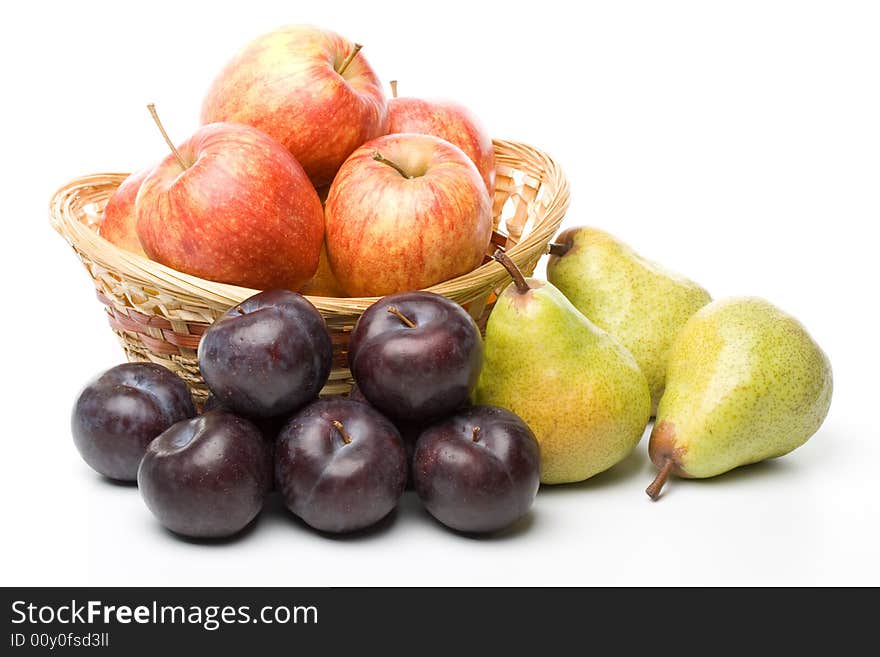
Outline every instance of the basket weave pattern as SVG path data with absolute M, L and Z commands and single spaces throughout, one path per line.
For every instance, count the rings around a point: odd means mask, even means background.
M 200 338 L 209 325 L 227 309 L 254 294 L 255 290 L 209 281 L 185 274 L 116 247 L 98 234 L 105 203 L 127 174 L 95 174 L 75 179 L 57 191 L 50 202 L 51 225 L 69 242 L 93 279 L 99 300 L 104 304 L 112 330 L 117 334 L 129 361 L 150 361 L 166 366 L 187 381 L 197 401 L 202 403 L 208 394 L 198 368 L 196 354 Z M 563 172 L 551 158 L 537 149 L 516 142 L 495 140 L 497 172 L 494 211 L 495 222 L 490 251 L 501 245 L 524 272 L 531 273 L 562 221 L 569 202 L 569 188 Z M 349 335 L 360 315 L 377 298 L 343 298 L 309 297 L 328 323 L 334 346 L 333 370 L 323 394 L 346 393 L 351 385 L 346 349 Z M 464 305 L 482 328 L 497 294 L 508 282 L 507 273 L 487 255 L 485 263 L 472 272 L 428 288 Z

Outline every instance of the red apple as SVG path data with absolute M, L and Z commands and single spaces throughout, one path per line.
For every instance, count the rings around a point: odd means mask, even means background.
M 107 202 L 100 227 L 100 235 L 117 246 L 141 256 L 146 257 L 145 253 L 136 233 L 135 208 L 135 202 L 137 194 L 143 181 L 152 170 L 147 168 L 130 175 L 122 182 Z
M 343 161 L 363 142 L 385 133 L 387 118 L 386 101 L 379 80 L 362 54 L 357 53 L 361 47 L 330 31 L 310 26 L 296 25 L 282 28 L 258 38 L 243 48 L 227 65 L 213 83 L 203 103 L 201 117 L 203 123 L 222 121 L 244 123 L 256 127 L 286 146 L 302 165 L 316 186 L 329 184 Z
M 491 138 L 477 117 L 464 106 L 450 101 L 430 100 L 408 97 L 396 97 L 396 83 L 392 82 L 394 97 L 388 103 L 388 133 L 415 133 L 432 135 L 445 140 L 459 147 L 476 165 L 484 181 L 491 198 L 494 194 L 495 184 L 495 155 Z
M 342 165 L 330 189 L 325 208 L 325 241 L 331 267 L 344 291 L 351 296 L 378 296 L 424 288 L 470 271 L 480 264 L 487 250 L 493 224 L 490 198 L 474 163 L 457 147 L 437 137 L 413 134 L 394 134 L 378 138 L 361 146 Z
M 345 293 L 341 288 L 330 266 L 326 252 L 326 248 L 322 247 L 319 260 L 319 264 L 316 272 L 312 279 L 306 283 L 300 291 L 303 295 L 311 296 L 332 297 L 344 297 Z
M 300 293 L 309 296 L 334 297 L 346 297 L 345 293 L 341 288 L 330 266 L 326 250 L 326 246 L 322 245 L 317 271 L 314 276 L 300 291 Z M 329 185 L 315 189 L 323 206 L 326 202 L 327 197 L 329 193 Z
M 297 290 L 316 273 L 323 235 L 323 212 L 318 196 L 302 168 L 289 151 L 257 129 L 241 124 L 217 123 L 202 127 L 154 169 L 144 181 L 136 199 L 137 234 L 149 257 L 172 268 L 207 279 L 258 289 L 283 288 Z

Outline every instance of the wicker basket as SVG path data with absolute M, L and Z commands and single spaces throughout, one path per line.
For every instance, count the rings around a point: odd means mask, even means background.
M 206 280 L 179 272 L 117 247 L 98 235 L 104 204 L 127 174 L 94 174 L 73 180 L 55 193 L 50 204 L 51 224 L 72 246 L 93 279 L 99 300 L 104 304 L 111 327 L 118 336 L 129 361 L 153 361 L 176 371 L 190 386 L 197 401 L 202 403 L 208 394 L 197 365 L 196 351 L 201 335 L 215 319 L 233 305 L 254 294 L 254 290 Z M 494 204 L 495 228 L 490 250 L 501 244 L 523 271 L 531 273 L 562 221 L 569 202 L 569 186 L 559 166 L 545 153 L 520 143 L 495 140 L 497 176 Z M 361 313 L 377 299 L 309 297 L 327 321 L 334 343 L 334 366 L 324 394 L 347 393 L 352 383 L 347 366 L 347 338 Z M 487 253 L 486 262 L 472 272 L 428 288 L 464 305 L 482 328 L 500 287 L 507 285 L 508 275 Z

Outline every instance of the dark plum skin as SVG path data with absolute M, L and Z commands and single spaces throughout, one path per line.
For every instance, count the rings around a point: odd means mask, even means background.
M 146 505 L 163 526 L 175 533 L 196 538 L 216 538 L 234 535 L 248 525 L 261 510 L 272 481 L 272 450 L 254 424 L 234 414 L 217 410 L 177 423 L 164 432 L 149 445 L 139 468 L 137 479 L 140 491 Z
M 184 381 L 165 367 L 150 363 L 127 363 L 109 369 L 86 385 L 79 393 L 72 412 L 71 425 L 74 442 L 79 452 L 88 465 L 104 476 L 118 481 L 135 481 L 139 464 L 149 443 L 174 423 L 195 416 L 195 409 L 191 395 Z
M 287 422 L 289 416 L 277 416 L 265 418 L 244 417 L 253 423 L 261 432 L 264 438 L 268 443 L 273 444 L 281 430 Z M 221 411 L 234 412 L 229 409 L 224 407 L 213 395 L 209 395 L 201 408 L 201 414 L 205 414 L 212 411 Z
M 392 423 L 368 405 L 345 399 L 336 398 L 317 401 L 308 406 L 290 420 L 279 436 L 275 452 L 276 484 L 288 508 L 310 526 L 324 532 L 342 533 L 363 529 L 379 521 L 395 508 L 403 492 L 407 475 L 406 453 L 400 435 Z
M 465 403 L 476 384 L 482 363 L 483 348 L 479 330 L 474 321 L 462 307 L 442 296 L 426 292 L 407 292 L 384 297 L 365 311 L 354 328 L 349 343 L 349 363 L 352 374 L 363 396 L 382 413 L 395 420 L 422 423 L 438 419 L 454 411 Z M 412 323 L 412 327 L 394 313 L 394 308 Z
M 416 491 L 429 513 L 446 526 L 462 532 L 491 532 L 505 528 L 526 514 L 532 506 L 539 487 L 540 465 L 539 445 L 531 430 L 521 418 L 506 409 L 488 406 L 475 406 L 464 410 L 430 427 L 419 437 L 413 458 L 413 477 Z
M 226 312 L 203 334 L 198 351 L 199 367 L 207 385 L 220 404 L 236 413 L 255 418 L 289 415 L 316 397 L 329 377 L 332 361 L 332 344 L 326 325 L 318 310 L 303 296 L 286 290 L 271 290 L 254 295 Z
M 412 459 L 416 442 L 421 434 L 428 425 L 416 422 L 397 421 L 392 421 L 401 437 L 406 451 L 408 471 L 407 476 L 406 487 L 407 491 L 413 488 L 412 467 Z M 347 398 L 351 400 L 369 405 L 369 401 L 365 398 L 356 385 L 354 385 L 349 393 Z
M 288 416 L 280 416 L 265 418 L 256 418 L 241 416 L 252 423 L 259 429 L 263 438 L 266 442 L 270 451 L 274 454 L 274 446 L 277 438 L 281 430 L 286 424 L 289 418 Z M 203 415 L 213 411 L 233 412 L 228 409 L 223 407 L 213 395 L 209 395 L 201 408 L 200 414 Z M 270 485 L 270 489 L 274 491 L 274 476 Z

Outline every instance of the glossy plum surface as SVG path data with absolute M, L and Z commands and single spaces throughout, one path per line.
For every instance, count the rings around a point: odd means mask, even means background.
M 199 538 L 214 538 L 230 536 L 240 531 L 252 521 L 261 510 L 272 481 L 272 451 L 255 425 L 239 416 L 223 411 L 211 411 L 203 415 L 173 425 L 150 444 L 140 466 L 137 479 L 141 494 L 147 506 L 163 526 L 178 534 Z
M 427 428 L 428 424 L 424 423 L 403 421 L 399 420 L 392 420 L 400 435 L 405 448 L 407 460 L 407 473 L 406 490 L 413 489 L 412 466 L 412 460 L 417 440 L 423 431 Z M 347 397 L 350 400 L 370 405 L 370 402 L 363 396 L 356 384 L 354 385 Z
M 288 508 L 310 526 L 325 532 L 349 532 L 367 527 L 379 521 L 395 508 L 403 492 L 407 474 L 407 463 L 404 445 L 394 425 L 367 404 L 336 398 L 314 402 L 293 417 L 282 431 L 276 445 L 276 484 Z
M 385 297 L 367 309 L 357 323 L 349 341 L 349 362 L 351 371 L 363 396 L 380 411 L 395 420 L 422 423 L 443 417 L 466 403 L 479 375 L 483 353 L 481 336 L 474 321 L 462 307 L 440 295 L 424 292 L 408 292 Z
M 266 441 L 273 446 L 278 435 L 289 419 L 286 415 L 262 418 L 258 417 L 241 416 L 252 422 L 260 431 Z M 232 413 L 231 409 L 224 407 L 211 393 L 202 406 L 200 414 L 205 414 L 212 411 L 224 411 Z
M 532 432 L 522 419 L 506 409 L 488 406 L 475 406 L 459 412 L 427 429 L 418 440 L 413 458 L 413 477 L 416 491 L 426 508 L 437 520 L 451 528 L 465 532 L 489 532 L 503 529 L 525 515 L 531 508 L 539 487 L 540 463 L 539 446 Z
M 253 418 L 288 415 L 315 399 L 329 377 L 332 359 L 332 346 L 326 325 L 318 310 L 303 296 L 286 290 L 270 290 L 253 296 L 227 311 L 205 332 L 198 349 L 199 367 L 207 385 L 222 407 Z
M 184 381 L 168 369 L 152 363 L 127 363 L 112 368 L 97 377 L 85 386 L 79 394 L 73 408 L 71 420 L 72 433 L 76 447 L 87 464 L 101 474 L 115 480 L 136 481 L 138 466 L 149 443 L 174 423 L 196 415 L 193 400 Z

